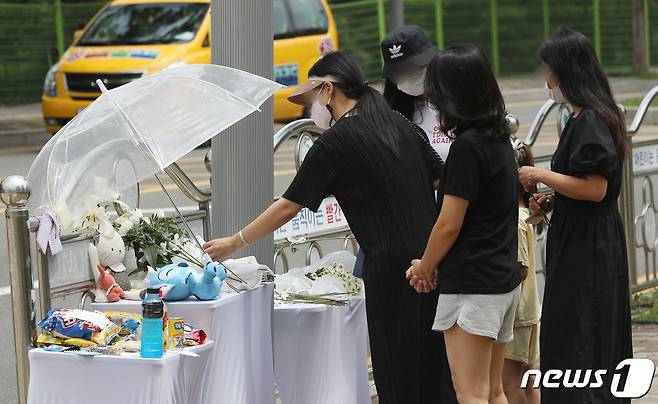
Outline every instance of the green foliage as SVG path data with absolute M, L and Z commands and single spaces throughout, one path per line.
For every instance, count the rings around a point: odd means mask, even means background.
M 147 220 L 143 218 L 138 225 L 133 226 L 123 238 L 125 245 L 134 249 L 138 264 L 138 270 L 147 271 L 147 266 L 157 268 L 171 263 L 173 257 L 178 255 L 180 251 L 172 246 L 172 242 L 177 238 L 183 239 L 185 236 L 185 232 L 178 227 L 176 221 L 172 218 L 165 218 L 154 215 Z
M 645 293 L 638 295 L 634 295 L 632 303 L 631 318 L 634 323 L 654 323 L 658 324 L 658 290 L 655 290 L 649 293 Z
M 0 104 L 38 101 L 41 97 L 44 78 L 49 68 L 48 55 L 49 49 L 56 47 L 57 41 L 55 26 L 54 6 L 52 1 L 22 4 L 7 2 L 3 1 L 0 6 Z M 62 3 L 62 11 L 65 46 L 69 46 L 72 41 L 79 20 L 88 21 L 100 8 L 104 3 L 95 2 L 91 3 Z
M 638 108 L 640 104 L 643 98 L 644 97 L 632 97 L 624 99 L 619 102 L 626 107 L 631 107 Z M 651 102 L 651 106 L 658 106 L 658 97 Z
M 501 73 L 505 75 L 516 74 L 526 74 L 537 70 L 539 64 L 538 51 L 545 38 L 545 29 L 550 34 L 562 28 L 576 29 L 593 39 L 594 32 L 593 1 L 548 0 L 548 14 L 545 20 L 543 1 L 511 0 L 497 0 L 499 50 Z M 380 79 L 381 61 L 379 46 L 376 0 L 343 2 L 332 6 L 338 30 L 341 50 L 350 53 L 360 61 L 370 80 Z M 632 15 L 631 2 L 627 0 L 604 0 L 599 3 L 601 42 L 600 60 L 609 74 L 632 74 L 633 51 L 632 44 Z M 442 0 L 443 28 L 445 46 L 464 44 L 478 46 L 491 60 L 491 24 L 489 10 L 490 0 Z M 421 26 L 430 40 L 436 44 L 436 32 L 435 15 L 437 2 L 433 0 L 405 0 L 405 23 Z M 650 28 L 649 48 L 651 61 L 654 65 L 658 65 L 658 30 Z M 658 1 L 650 0 L 649 5 L 649 27 L 658 26 Z M 549 26 L 543 27 L 546 20 Z

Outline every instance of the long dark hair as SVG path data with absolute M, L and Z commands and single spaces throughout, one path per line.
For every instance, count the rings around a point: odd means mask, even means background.
M 438 118 L 441 129 L 444 133 L 452 132 L 457 136 L 466 129 L 476 128 L 487 137 L 494 139 L 506 139 L 509 135 L 509 129 L 506 119 L 506 113 L 504 101 L 497 82 L 486 58 L 482 52 L 476 47 L 455 46 L 446 49 L 434 58 L 428 67 L 425 82 L 425 91 L 432 106 L 438 110 Z
M 362 70 L 358 63 L 347 54 L 339 52 L 335 52 L 326 55 L 313 65 L 309 72 L 309 76 L 323 77 L 331 76 L 336 80 L 331 82 L 348 98 L 358 100 L 355 111 L 373 134 L 379 137 L 384 144 L 393 152 L 395 156 L 400 157 L 397 132 L 397 125 L 392 111 L 379 92 L 375 89 L 369 86 Z
M 608 80 L 597 58 L 591 42 L 585 35 L 572 30 L 562 29 L 545 41 L 540 50 L 539 55 L 541 60 L 546 63 L 559 82 L 559 86 L 566 99 L 572 104 L 579 107 L 591 109 L 600 115 L 606 122 L 612 134 L 617 151 L 622 156 L 626 155 L 626 126 L 624 117 L 614 100 Z
M 391 108 L 405 116 L 409 120 L 413 120 L 413 116 L 415 112 L 417 104 L 421 102 L 421 96 L 411 96 L 401 91 L 394 82 L 387 78 L 384 78 L 384 86 L 383 97 Z

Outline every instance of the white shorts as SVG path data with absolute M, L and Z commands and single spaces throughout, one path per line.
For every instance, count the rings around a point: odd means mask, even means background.
M 432 329 L 436 331 L 442 331 L 450 329 L 456 322 L 460 328 L 469 333 L 492 338 L 496 342 L 503 343 L 512 342 L 515 316 L 521 293 L 521 284 L 513 290 L 503 294 L 440 294 L 438 301 L 434 323 Z

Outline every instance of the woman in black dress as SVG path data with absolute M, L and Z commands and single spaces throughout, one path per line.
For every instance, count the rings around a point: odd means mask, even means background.
M 368 324 L 373 368 L 380 403 L 441 403 L 456 403 L 448 372 L 440 372 L 447 367 L 443 341 L 431 328 L 437 295 L 417 295 L 406 283 L 404 273 L 411 259 L 421 254 L 437 215 L 434 186 L 443 168 L 440 160 L 436 159 L 427 140 L 416 133 L 414 126 L 400 115 L 390 109 L 379 93 L 368 85 L 362 71 L 353 59 L 343 53 L 332 53 L 322 58 L 310 69 L 308 81 L 290 97 L 291 101 L 311 106 L 311 116 L 320 127 L 330 127 L 314 142 L 291 184 L 282 197 L 250 224 L 233 236 L 210 241 L 204 248 L 215 260 L 227 257 L 249 242 L 262 238 L 287 222 L 303 207 L 316 211 L 324 198 L 333 194 L 339 203 L 359 244 L 365 253 L 364 276 Z M 449 386 L 450 392 L 442 391 L 438 386 Z
M 617 205 L 622 179 L 622 167 L 626 151 L 625 143 L 626 133 L 624 118 L 614 101 L 607 78 L 597 60 L 591 43 L 583 34 L 563 29 L 546 41 L 540 52 L 550 96 L 557 102 L 570 103 L 574 111 L 563 131 L 552 161 L 552 171 L 534 167 L 522 167 L 519 171 L 520 182 L 527 187 L 542 182 L 555 191 L 555 206 L 547 236 L 546 259 L 546 278 L 540 334 L 540 365 L 542 373 L 552 369 L 605 369 L 604 385 L 600 388 L 542 389 L 541 396 L 542 403 L 578 404 L 585 403 L 629 403 L 630 399 L 617 399 L 610 392 L 610 382 L 619 362 L 632 356 L 627 253 L 623 226 Z M 547 197 L 538 197 L 531 208 L 536 215 Z

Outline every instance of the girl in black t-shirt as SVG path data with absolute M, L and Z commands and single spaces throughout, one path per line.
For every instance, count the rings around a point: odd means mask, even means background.
M 517 262 L 517 234 L 519 191 L 515 158 L 510 142 L 504 103 L 497 83 L 485 57 L 476 47 L 453 47 L 446 50 L 429 64 L 425 85 L 431 103 L 437 111 L 441 129 L 446 133 L 453 132 L 456 137 L 450 149 L 438 190 L 441 210 L 421 259 L 413 261 L 407 272 L 409 283 L 419 292 L 428 292 L 438 286 L 439 296 L 433 329 L 443 331 L 454 387 L 460 402 L 507 403 L 501 380 L 505 353 L 504 343 L 512 339 L 515 313 L 520 295 L 520 273 Z

